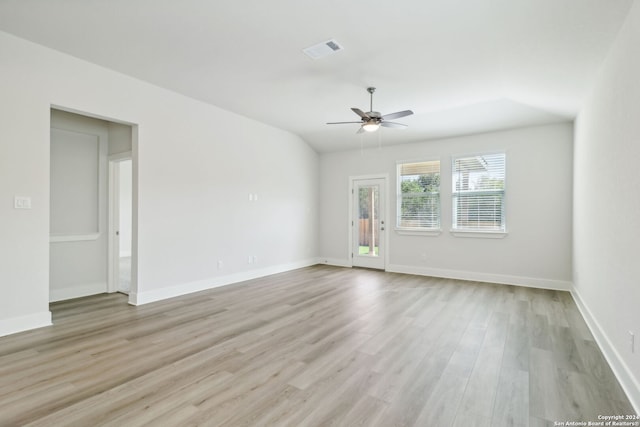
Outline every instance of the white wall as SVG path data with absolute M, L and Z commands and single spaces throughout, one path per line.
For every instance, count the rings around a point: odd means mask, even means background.
M 571 281 L 572 124 L 566 123 L 411 144 L 389 146 L 378 149 L 376 143 L 364 150 L 330 153 L 321 155 L 321 236 L 320 247 L 321 259 L 333 264 L 350 265 L 349 248 L 348 181 L 350 176 L 373 174 L 388 174 L 390 178 L 389 211 L 387 234 L 388 238 L 389 270 L 429 275 L 535 286 L 569 290 Z M 508 235 L 503 239 L 455 237 L 450 234 L 451 220 L 451 156 L 456 155 L 506 149 L 507 160 L 506 209 Z M 442 233 L 438 236 L 410 236 L 397 234 L 394 230 L 396 206 L 396 161 L 429 159 L 439 158 L 441 162 Z
M 640 263 L 638 259 L 640 252 L 640 58 L 638 47 L 640 43 L 640 3 L 636 1 L 600 72 L 597 82 L 580 113 L 576 123 L 574 181 L 575 196 L 574 209 L 574 294 L 600 345 L 626 390 L 636 409 L 640 412 Z M 631 353 L 629 331 L 634 331 L 636 343 L 635 353 Z
M 0 32 L 0 94 L 0 232 L 0 293 L 0 335 L 48 324 L 50 317 L 48 309 L 49 235 L 49 112 L 52 105 L 110 120 L 137 124 L 137 133 L 134 139 L 134 183 L 137 187 L 138 265 L 133 267 L 138 292 L 129 296 L 133 303 L 141 303 L 313 263 L 317 254 L 317 228 L 318 155 L 297 136 L 20 39 Z M 12 209 L 15 195 L 32 197 L 33 208 L 29 210 Z M 248 202 L 249 193 L 258 194 L 258 201 Z M 256 263 L 248 264 L 248 255 L 256 256 Z

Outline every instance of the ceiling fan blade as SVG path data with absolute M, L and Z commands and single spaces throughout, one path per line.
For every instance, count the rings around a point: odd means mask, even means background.
M 356 133 L 357 134 L 363 133 L 365 132 L 363 127 L 360 127 Z
M 363 122 L 359 121 L 348 121 L 344 122 L 328 122 L 325 124 L 360 124 Z
M 383 120 L 391 120 L 411 115 L 414 113 L 410 110 L 403 110 L 405 111 L 401 111 L 384 115 L 382 117 Z
M 394 122 L 390 122 L 384 121 L 380 123 L 381 126 L 389 128 L 404 128 L 408 127 L 408 125 Z
M 351 108 L 352 110 L 353 111 L 361 117 L 361 118 L 365 119 L 369 119 L 372 118 L 361 110 L 357 108 Z

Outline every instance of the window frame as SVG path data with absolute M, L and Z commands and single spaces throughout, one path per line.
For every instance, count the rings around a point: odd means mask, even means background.
M 456 237 L 504 238 L 508 235 L 507 226 L 507 217 L 506 219 L 507 208 L 507 150 L 496 150 L 492 151 L 486 151 L 453 155 L 451 157 L 451 226 L 450 233 Z M 457 199 L 462 192 L 455 190 L 456 182 L 456 161 L 460 159 L 487 156 L 502 155 L 504 159 L 503 176 L 503 188 L 499 190 L 478 190 L 477 193 L 500 194 L 502 199 L 501 208 L 501 227 L 492 229 L 490 228 L 482 228 L 468 227 L 460 228 L 457 223 L 456 206 Z
M 431 157 L 409 160 L 400 160 L 396 161 L 396 207 L 395 230 L 397 234 L 404 235 L 411 235 L 434 236 L 440 235 L 442 231 L 442 162 L 440 157 Z M 418 227 L 404 226 L 400 225 L 402 217 L 402 204 L 403 200 L 402 185 L 402 177 L 401 173 L 403 164 L 430 163 L 433 162 L 438 162 L 438 173 L 439 177 L 438 190 L 436 194 L 437 206 L 437 227 Z

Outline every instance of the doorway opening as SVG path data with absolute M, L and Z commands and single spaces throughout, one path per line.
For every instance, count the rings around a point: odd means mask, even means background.
M 136 170 L 137 126 L 51 107 L 50 171 L 50 194 L 49 301 L 54 302 L 110 292 L 121 292 L 129 295 L 129 303 L 137 290 L 136 272 L 137 260 L 137 188 Z

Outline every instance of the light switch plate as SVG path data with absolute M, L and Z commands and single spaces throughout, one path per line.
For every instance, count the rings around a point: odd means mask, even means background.
M 17 209 L 31 209 L 31 199 L 30 197 L 20 196 L 15 196 L 14 199 L 14 208 Z

